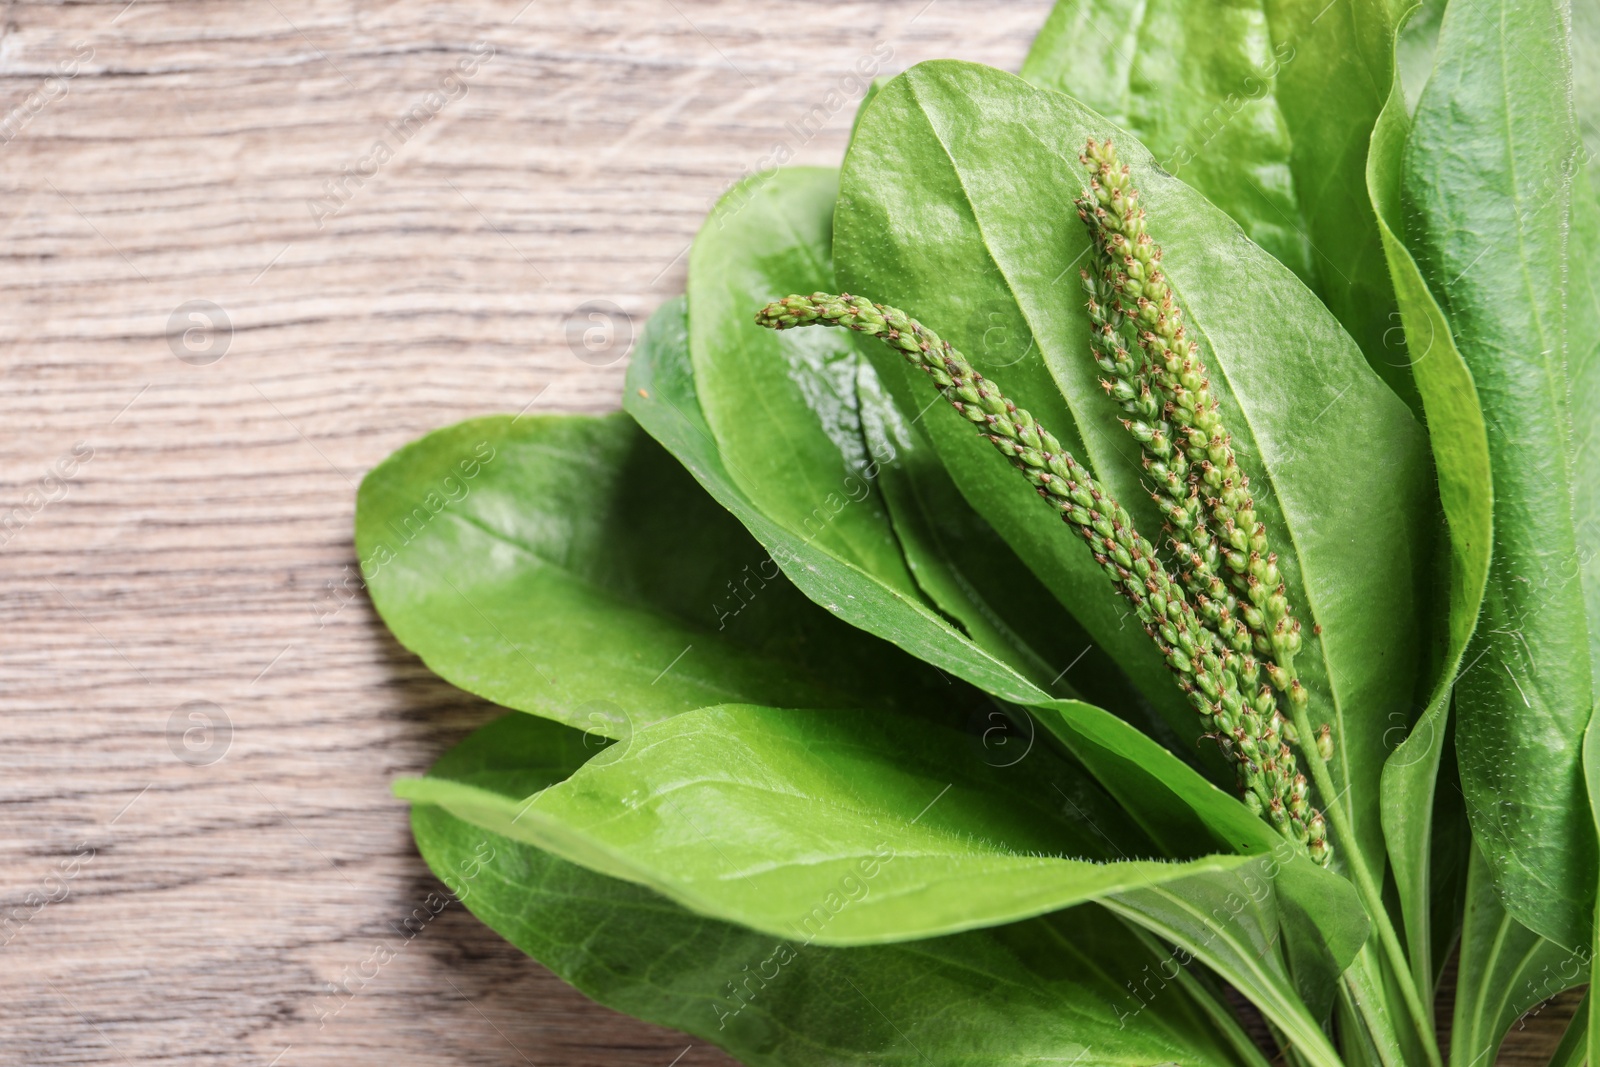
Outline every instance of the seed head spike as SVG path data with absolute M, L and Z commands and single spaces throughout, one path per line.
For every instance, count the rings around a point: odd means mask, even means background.
M 980 423 L 979 429 L 1077 533 L 1090 543 L 1095 560 L 1130 604 L 1147 633 L 1155 637 L 1167 663 L 1210 733 L 1229 740 L 1226 747 L 1236 759 L 1242 788 L 1281 831 L 1306 841 L 1291 788 L 1296 771 L 1293 754 L 1280 744 L 1273 754 L 1273 740 L 1284 732 L 1275 710 L 1269 724 L 1253 717 L 1245 731 L 1246 706 L 1240 694 L 1253 692 L 1259 684 L 1256 660 L 1235 655 L 1227 640 L 1200 618 L 1182 582 L 1172 576 L 1154 546 L 1136 530 L 1128 514 L 1077 460 L 991 382 L 979 389 L 982 378 L 959 351 L 898 309 L 824 293 L 788 296 L 761 309 L 755 321 L 774 330 L 804 325 L 838 326 L 881 338 L 913 364 L 948 377 L 945 396 L 957 411 Z M 1030 426 L 1044 448 L 1017 448 L 1013 442 Z M 1259 765 L 1246 758 L 1242 735 L 1250 751 L 1273 756 Z M 1199 498 L 1183 489 L 1177 507 Z M 1180 488 L 1188 483 L 1185 464 L 1175 482 Z M 907 345 L 900 338 L 923 337 L 924 343 Z M 1169 462 L 1182 462 L 1181 450 L 1173 449 Z M 1197 546 L 1185 550 L 1190 554 L 1206 551 Z

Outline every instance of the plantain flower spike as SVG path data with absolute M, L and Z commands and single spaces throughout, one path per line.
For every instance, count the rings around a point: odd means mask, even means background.
M 1240 468 L 1198 344 L 1186 336 L 1182 310 L 1161 266 L 1163 252 L 1146 230 L 1146 217 L 1127 165 L 1119 162 L 1112 142 L 1090 139 L 1079 159 L 1090 175 L 1088 193 L 1075 203 L 1091 239 L 1091 266 L 1080 275 L 1088 297 L 1092 357 L 1108 378 L 1102 383 L 1132 417 L 1123 423 L 1140 445 L 1154 500 L 1164 516 L 1172 558 L 1204 618 L 1232 648 L 1253 650 L 1264 662 L 1248 661 L 1241 670 L 1243 682 L 1255 686 L 1258 667 L 1295 712 L 1305 711 L 1310 695 L 1299 679 L 1294 660 L 1302 646 L 1301 623 L 1295 618 L 1278 562 L 1249 490 L 1249 479 Z M 1277 716 L 1284 739 L 1298 746 L 1299 737 L 1278 709 L 1270 691 L 1263 691 L 1258 714 Z M 1324 725 L 1308 758 L 1327 760 L 1333 755 L 1329 728 Z
M 1173 577 L 1154 546 L 1135 529 L 1129 515 L 1053 435 L 975 369 L 957 349 L 901 310 L 844 294 L 792 295 L 761 308 L 756 323 L 777 330 L 813 325 L 843 327 L 880 339 L 929 376 L 950 405 L 999 451 L 1089 546 L 1096 562 L 1130 604 L 1209 732 L 1233 758 L 1245 803 L 1285 835 L 1304 844 L 1317 862 L 1326 863 L 1332 854 L 1320 814 L 1309 805 L 1307 783 L 1284 736 L 1286 724 L 1271 702 L 1271 691 L 1253 687 L 1258 667 L 1248 648 L 1239 649 L 1237 628 L 1218 629 L 1192 605 L 1183 583 Z

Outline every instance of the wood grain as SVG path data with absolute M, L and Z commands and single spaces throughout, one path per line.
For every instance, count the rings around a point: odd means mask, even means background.
M 363 597 L 328 590 L 354 580 L 350 535 L 354 485 L 393 448 L 432 428 L 487 411 L 615 409 L 626 362 L 626 317 L 610 349 L 569 345 L 568 321 L 586 301 L 611 301 L 638 327 L 658 303 L 683 289 L 684 250 L 712 201 L 782 143 L 800 164 L 838 161 L 855 101 L 830 110 L 827 96 L 880 41 L 894 49 L 886 71 L 945 54 L 1016 68 L 1047 4 L 912 0 L 847 4 L 662 0 L 574 3 L 475 0 L 9 3 L 0 28 L 0 346 L 6 366 L 0 394 L 0 704 L 7 733 L 0 787 L 0 908 L 32 918 L 1 933 L 0 1064 L 626 1064 L 691 1067 L 730 1062 L 710 1046 L 597 1008 L 452 905 L 334 1016 L 326 985 L 361 963 L 438 886 L 417 857 L 390 779 L 418 772 L 492 709 L 438 681 L 390 639 Z M 209 702 L 233 729 L 206 766 L 179 760 L 189 701 Z M 232 327 L 227 333 L 168 336 L 173 311 L 191 300 L 220 305 Z M 446 81 L 459 62 L 476 59 L 472 75 Z M 67 894 L 35 912 L 28 896 Z
M 714 198 L 783 145 L 798 163 L 835 163 L 849 125 L 852 67 L 883 41 L 894 49 L 886 70 L 945 54 L 1016 68 L 1047 3 L 899 0 L 887 3 L 404 0 L 6 4 L 0 35 L 0 295 L 0 581 L 0 703 L 7 734 L 0 790 L 0 907 L 27 920 L 0 931 L 0 1062 L 24 1064 L 611 1064 L 695 1067 L 730 1062 L 712 1047 L 594 1006 L 452 905 L 334 1016 L 328 990 L 438 887 L 416 855 L 389 780 L 419 770 L 493 710 L 434 678 L 389 638 L 355 585 L 350 533 L 354 485 L 387 452 L 426 430 L 472 415 L 503 410 L 601 411 L 616 407 L 630 336 L 659 302 L 682 289 L 686 246 Z M 620 308 L 612 345 L 576 346 L 591 300 Z M 232 730 L 188 733 L 195 710 Z M 29 894 L 62 897 L 35 910 Z

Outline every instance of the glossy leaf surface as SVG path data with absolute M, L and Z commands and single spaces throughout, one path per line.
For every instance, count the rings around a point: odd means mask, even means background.
M 624 414 L 604 417 L 488 417 L 437 431 L 395 453 L 365 478 L 357 502 L 357 545 L 372 601 L 396 637 L 448 681 L 491 700 L 612 737 L 668 715 L 730 698 L 878 707 L 966 699 L 930 669 L 828 617 L 789 584 L 757 543 Z
M 1450 325 L 1401 238 L 1404 230 L 1400 187 L 1403 149 L 1411 128 L 1402 84 L 1397 76 L 1375 131 L 1368 161 L 1367 181 L 1381 231 L 1400 311 L 1408 359 L 1426 414 L 1441 504 L 1447 528 L 1449 579 L 1445 591 L 1446 645 L 1425 712 L 1387 761 L 1381 782 L 1384 828 L 1418 988 L 1432 988 L 1435 972 L 1432 949 L 1436 887 L 1429 865 L 1436 831 L 1434 820 L 1440 761 L 1447 748 L 1450 702 L 1479 613 L 1490 566 L 1493 507 L 1488 434 L 1473 377 L 1456 346 Z M 1455 826 L 1439 826 L 1438 833 L 1453 833 Z M 1404 723 L 1395 723 L 1395 733 L 1404 732 Z
M 739 519 L 796 586 L 826 610 L 1003 699 L 1022 705 L 1048 700 L 1044 691 L 1002 659 L 978 647 L 916 590 L 909 593 L 832 554 L 822 546 L 767 516 L 736 484 L 700 409 L 689 353 L 684 306 L 681 301 L 667 303 L 651 319 L 630 363 L 625 399 L 626 410 L 667 449 L 718 503 Z

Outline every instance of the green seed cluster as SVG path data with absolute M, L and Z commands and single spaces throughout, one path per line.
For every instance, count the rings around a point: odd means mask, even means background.
M 1212 536 L 1198 483 L 1186 452 L 1173 444 L 1173 432 L 1141 361 L 1131 356 L 1122 336 L 1123 315 L 1104 272 L 1080 272 L 1088 297 L 1092 346 L 1096 363 L 1111 376 L 1100 383 L 1131 417 L 1120 420 L 1142 446 L 1144 468 L 1154 487 L 1151 496 L 1166 520 L 1166 534 L 1184 584 L 1202 616 L 1232 650 L 1247 658 L 1240 677 L 1253 687 L 1259 682 L 1260 666 L 1250 654 L 1258 648 L 1259 635 L 1250 630 L 1231 587 L 1220 578 L 1222 562 L 1217 540 Z
M 1303 640 L 1263 524 L 1257 516 L 1247 477 L 1240 468 L 1196 342 L 1186 338 L 1182 312 L 1161 269 L 1162 251 L 1146 231 L 1145 216 L 1126 165 L 1119 165 L 1113 143 L 1090 140 L 1079 160 L 1090 173 L 1090 193 L 1076 202 L 1093 244 L 1095 270 L 1083 272 L 1093 326 L 1093 356 L 1110 378 L 1102 383 L 1131 416 L 1123 422 L 1142 447 L 1188 588 L 1201 604 L 1202 613 L 1236 649 L 1248 635 L 1249 647 L 1270 661 L 1264 667 L 1273 685 L 1299 709 L 1309 701 L 1293 662 Z M 1315 739 L 1318 757 L 1331 758 L 1331 728 L 1323 723 Z M 1140 356 L 1130 356 L 1125 342 L 1132 337 Z M 1321 839 L 1321 825 L 1313 829 L 1313 844 Z M 1205 523 L 1209 512 L 1215 531 Z
M 1091 286 L 1091 314 L 1098 316 L 1095 360 L 1116 379 L 1107 385 L 1119 399 L 1128 391 L 1144 400 L 1127 428 L 1144 445 L 1153 479 L 1174 500 L 1167 517 L 1180 532 L 1200 525 L 1200 494 L 1219 528 L 1191 538 L 1198 553 L 1211 572 L 1221 571 L 1240 598 L 1238 613 L 1251 633 L 1255 652 L 1274 659 L 1269 671 L 1275 685 L 1299 706 L 1307 700 L 1292 663 L 1301 646 L 1301 625 L 1292 612 L 1277 565 L 1250 494 L 1248 476 L 1241 471 L 1196 342 L 1186 339 L 1181 310 L 1160 268 L 1162 253 L 1145 229 L 1145 216 L 1125 165 L 1119 165 L 1112 143 L 1090 141 L 1080 160 L 1091 173 L 1090 195 L 1078 201 L 1079 213 L 1094 239 L 1099 277 L 1085 280 Z M 1138 361 L 1120 351 L 1124 334 L 1132 333 L 1144 359 Z
M 928 375 L 953 407 L 1013 463 L 1090 547 L 1097 562 L 1129 603 L 1211 732 L 1236 757 L 1245 801 L 1285 834 L 1306 844 L 1317 861 L 1326 863 L 1331 854 L 1321 814 L 1309 808 L 1307 783 L 1283 734 L 1285 725 L 1270 690 L 1249 690 L 1241 680 L 1241 671 L 1255 662 L 1247 649 L 1234 649 L 1218 630 L 1205 624 L 1152 545 L 1134 527 L 1129 515 L 1053 436 L 984 377 L 946 340 L 897 309 L 842 294 L 793 295 L 764 307 L 755 318 L 760 325 L 779 330 L 808 325 L 838 326 L 880 338 Z

